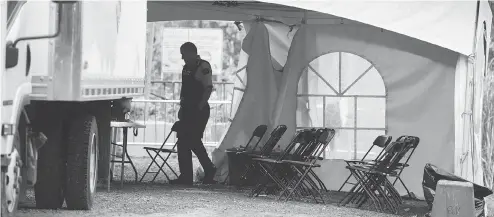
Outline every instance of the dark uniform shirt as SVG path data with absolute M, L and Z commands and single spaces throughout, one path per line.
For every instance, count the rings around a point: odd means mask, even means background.
M 190 108 L 197 108 L 197 107 L 203 98 L 205 92 L 208 88 L 212 88 L 212 72 L 211 68 L 210 63 L 202 59 L 198 56 L 197 60 L 194 64 L 184 65 L 182 72 L 182 84 L 180 96 L 182 106 Z

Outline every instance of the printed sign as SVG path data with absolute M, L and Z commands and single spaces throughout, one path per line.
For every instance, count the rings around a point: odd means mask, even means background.
M 198 49 L 198 53 L 202 59 L 208 61 L 211 65 L 213 74 L 221 74 L 222 68 L 223 35 L 223 31 L 220 29 L 194 28 L 166 28 L 163 30 L 162 63 L 162 73 L 181 73 L 184 63 L 181 58 L 180 47 L 183 43 L 190 41 L 196 45 Z

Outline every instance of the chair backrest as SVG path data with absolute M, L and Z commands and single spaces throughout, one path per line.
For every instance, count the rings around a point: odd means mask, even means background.
M 317 149 L 318 153 L 316 153 L 317 155 L 317 157 L 319 157 L 324 153 L 327 148 L 327 147 L 332 140 L 333 140 L 336 133 L 334 129 L 327 129 L 326 133 L 328 134 L 326 135 L 322 135 L 319 139 L 320 141 L 318 142 L 322 145 L 318 148 L 320 149 Z
M 305 151 L 310 151 L 308 155 L 303 157 L 307 158 L 306 159 L 306 162 L 308 162 L 312 164 L 316 163 L 324 152 L 329 144 L 331 142 L 335 135 L 335 130 L 333 129 L 325 128 L 317 131 L 319 131 L 319 132 L 318 136 L 312 144 L 314 145 Z
M 256 127 L 252 135 L 248 141 L 245 147 L 246 152 L 247 151 L 254 151 L 257 147 L 264 135 L 267 130 L 267 125 L 260 125 Z M 254 146 L 251 150 L 248 149 L 250 145 L 254 138 L 256 138 L 257 136 L 257 140 Z
M 178 130 L 179 130 L 181 126 L 180 127 L 181 122 L 180 121 L 176 121 L 172 126 L 171 130 L 167 137 L 165 139 L 160 147 L 160 149 L 163 149 L 172 133 L 173 132 L 178 132 Z M 175 142 L 174 146 L 172 148 L 174 151 L 177 144 L 177 142 Z
M 314 146 L 316 142 L 317 144 L 317 139 L 322 132 L 321 128 L 320 130 L 314 129 L 312 129 L 307 131 L 307 132 L 304 136 L 304 142 L 300 144 L 294 152 L 293 155 L 293 159 L 296 160 L 301 160 L 309 154 L 310 154 L 310 150 L 312 146 Z
M 263 137 L 265 133 L 267 130 L 267 125 L 260 125 L 257 127 L 256 128 L 253 133 L 253 136 L 259 137 Z
M 314 133 L 312 135 L 311 141 L 307 147 L 303 150 L 302 157 L 306 158 L 312 154 L 318 148 L 320 144 L 320 140 L 324 137 L 325 139 L 327 135 L 326 134 L 327 129 L 325 128 L 321 129 L 319 129 Z
M 276 145 L 286 131 L 287 130 L 287 126 L 285 125 L 279 125 L 273 130 L 268 140 L 261 149 L 261 153 L 259 153 L 263 156 L 269 156 Z
M 400 162 L 406 154 L 412 150 L 411 148 L 414 146 L 412 140 L 405 139 L 404 141 L 397 141 L 390 144 L 386 149 L 387 149 L 385 153 L 383 155 L 383 159 L 377 163 L 376 162 L 375 168 L 379 170 L 380 172 L 389 173 L 397 168 Z
M 395 142 L 391 142 L 388 146 L 386 146 L 382 152 L 383 153 L 376 158 L 376 163 L 377 161 L 379 165 L 380 164 L 384 161 L 388 161 L 391 160 L 392 156 L 393 156 L 395 149 L 396 146 L 401 146 L 403 142 L 404 143 L 406 142 L 400 141 L 393 141 Z
M 410 143 L 410 151 L 406 153 L 406 154 L 402 159 L 404 160 L 403 164 L 406 165 L 412 156 L 418 145 L 420 141 L 420 138 L 415 136 L 407 136 L 406 142 Z
M 407 135 L 403 135 L 399 137 L 395 140 L 398 141 L 404 141 L 409 137 Z
M 372 149 L 376 146 L 381 148 L 381 150 L 377 156 L 376 155 L 375 159 L 379 158 L 380 154 L 381 156 L 383 152 L 385 147 L 389 145 L 389 144 L 392 140 L 392 136 L 385 135 L 381 135 L 377 137 L 376 138 L 369 149 L 368 150 L 361 160 L 364 161 L 369 153 L 370 153 Z
M 411 149 L 415 146 L 414 144 L 415 139 L 411 138 L 413 139 L 407 140 L 405 140 L 404 145 L 402 145 L 401 149 L 394 150 L 396 151 L 396 153 L 393 158 L 389 163 L 387 167 L 385 172 L 390 173 L 390 172 L 395 170 L 398 166 L 402 160 L 407 155 L 411 156 L 412 155 L 408 155 L 412 152 L 413 149 Z
M 301 149 L 310 141 L 307 141 L 307 135 L 312 133 L 312 130 L 308 129 L 304 129 L 306 130 L 299 131 L 297 132 L 290 143 L 278 158 L 278 161 L 286 159 L 288 157 L 293 157 L 297 150 Z

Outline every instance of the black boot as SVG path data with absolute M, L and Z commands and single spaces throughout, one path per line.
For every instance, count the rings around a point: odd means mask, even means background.
M 205 171 L 205 175 L 203 180 L 203 184 L 216 184 L 216 181 L 214 179 L 217 169 L 214 165 L 211 168 Z
M 169 181 L 169 184 L 176 185 L 193 185 L 193 181 L 192 179 L 188 179 L 182 178 L 180 175 L 179 178 L 172 180 Z

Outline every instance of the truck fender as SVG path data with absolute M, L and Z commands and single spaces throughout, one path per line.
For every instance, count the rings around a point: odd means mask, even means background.
M 24 118 L 25 129 L 23 130 L 28 136 L 24 142 L 23 147 L 19 150 L 22 161 L 23 159 L 22 165 L 25 169 L 24 177 L 28 184 L 33 186 L 36 182 L 37 176 L 37 166 L 38 150 L 46 141 L 46 137 L 41 133 L 37 133 L 31 132 L 30 119 L 24 107 L 30 104 L 30 96 L 32 87 L 30 82 L 25 82 L 18 87 L 14 98 L 12 104 L 12 112 L 11 119 L 8 121 L 13 125 L 14 135 L 18 129 L 21 121 L 21 117 Z M 15 138 L 14 136 L 8 136 L 7 141 L 7 153 L 11 153 L 13 149 Z
M 9 121 L 7 122 L 12 125 L 13 125 L 13 134 L 15 134 L 20 121 L 21 115 L 24 115 L 23 112 L 25 106 L 29 104 L 30 104 L 30 95 L 32 91 L 32 86 L 30 82 L 25 82 L 20 85 L 17 89 L 12 104 L 12 113 Z M 6 153 L 11 153 L 13 150 L 14 136 L 7 136 Z

